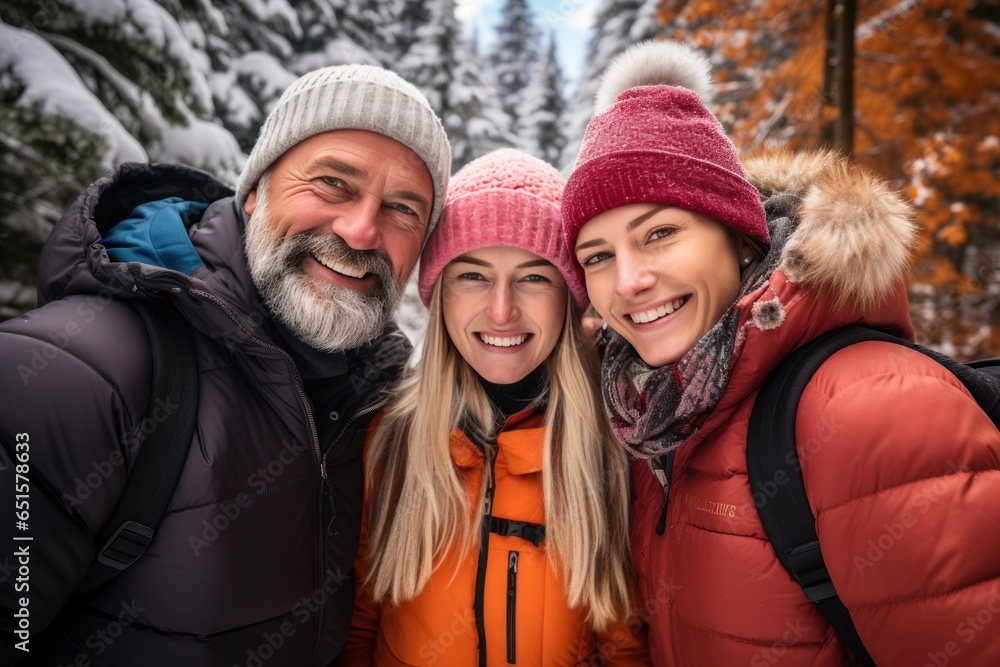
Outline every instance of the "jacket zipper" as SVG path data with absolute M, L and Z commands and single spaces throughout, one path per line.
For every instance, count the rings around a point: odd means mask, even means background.
M 661 485 L 663 492 L 663 499 L 660 511 L 659 518 L 655 527 L 655 531 L 658 536 L 664 535 L 666 525 L 669 493 L 666 474 L 662 469 L 657 468 L 650 466 L 652 472 Z
M 519 552 L 515 551 L 510 551 L 508 561 L 507 596 L 507 615 L 506 619 L 507 627 L 507 660 L 508 664 L 516 664 L 516 599 L 517 577 L 519 558 Z
M 246 335 L 254 342 L 263 347 L 277 351 L 287 360 L 292 371 L 296 387 L 308 417 L 316 461 L 320 463 L 321 455 L 317 432 L 314 421 L 311 408 L 302 385 L 302 381 L 293 360 L 289 354 L 280 348 L 256 336 L 245 328 L 239 321 L 236 314 L 222 301 L 210 293 L 199 290 L 192 289 L 190 293 L 199 295 L 215 302 Z
M 662 536 L 665 531 L 668 501 L 666 492 L 664 492 L 664 498 L 660 510 L 659 518 L 655 528 L 655 531 L 658 536 Z
M 487 468 L 485 478 L 487 484 L 484 503 L 484 515 L 481 530 L 481 539 L 477 572 L 474 609 L 475 613 L 479 647 L 478 653 L 479 657 L 478 663 L 480 667 L 487 667 L 486 639 L 484 613 L 484 600 L 485 582 L 489 550 L 490 534 L 490 519 L 492 515 L 492 508 L 495 482 L 494 477 L 494 465 L 497 449 L 493 447 L 492 452 L 486 462 Z
M 337 531 L 333 530 L 333 524 L 336 518 L 336 510 L 326 468 L 327 457 L 347 432 L 350 426 L 358 419 L 379 409 L 386 404 L 388 399 L 386 398 L 361 410 L 348 419 L 338 435 L 323 454 L 320 467 L 322 484 L 322 494 L 326 500 L 330 515 L 326 531 L 326 536 L 336 535 Z
M 325 504 L 323 497 L 324 493 L 329 487 L 325 472 L 324 459 L 321 454 L 317 431 L 311 408 L 303 387 L 301 377 L 290 355 L 280 348 L 256 336 L 241 324 L 236 314 L 222 301 L 210 293 L 192 288 L 191 293 L 201 296 L 215 302 L 252 341 L 263 347 L 275 350 L 286 359 L 293 373 L 294 382 L 307 416 L 316 460 L 321 469 L 320 526 L 322 522 Z M 318 590 L 325 590 L 325 536 L 320 534 L 316 544 L 318 557 L 317 568 Z M 313 663 L 321 645 L 324 623 L 325 605 L 320 605 L 317 614 L 317 628 L 313 654 L 309 662 Z

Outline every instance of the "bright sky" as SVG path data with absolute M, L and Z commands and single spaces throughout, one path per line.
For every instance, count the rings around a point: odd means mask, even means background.
M 564 76 L 569 83 L 568 90 L 573 91 L 585 65 L 585 50 L 589 39 L 592 20 L 599 0 L 527 0 L 533 11 L 536 26 L 546 35 L 555 30 L 557 45 L 557 51 Z M 458 0 L 457 15 L 471 30 L 474 26 L 478 31 L 480 51 L 486 53 L 495 39 L 495 27 L 499 23 L 505 0 Z

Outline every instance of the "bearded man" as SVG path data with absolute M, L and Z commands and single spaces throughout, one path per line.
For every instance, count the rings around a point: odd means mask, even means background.
M 452 153 L 440 121 L 419 91 L 386 69 L 345 65 L 310 72 L 291 85 L 268 116 L 234 192 L 204 173 L 182 166 L 125 164 L 89 187 L 54 229 L 40 257 L 40 308 L 0 325 L 0 494 L 2 501 L 0 596 L 2 664 L 143 666 L 330 665 L 343 643 L 354 606 L 353 562 L 359 536 L 363 490 L 362 455 L 364 431 L 409 354 L 409 343 L 391 322 L 401 291 L 442 208 Z M 172 309 L 191 337 L 197 373 L 197 420 L 180 474 L 165 513 L 144 551 L 108 582 L 80 596 L 80 582 L 96 557 L 115 559 L 98 537 L 119 501 L 146 436 L 175 405 L 151 394 L 151 336 L 131 302 L 139 300 Z M 30 528 L 14 531 L 17 494 L 30 506 Z M 36 640 L 19 645 L 26 624 Z

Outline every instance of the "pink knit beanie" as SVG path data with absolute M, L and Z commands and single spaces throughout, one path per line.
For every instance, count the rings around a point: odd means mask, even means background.
M 565 278 L 571 295 L 582 313 L 590 302 L 574 258 L 566 248 L 561 225 L 560 205 L 565 179 L 557 170 L 541 160 L 514 149 L 501 149 L 472 161 L 452 177 L 439 223 L 427 243 L 421 256 L 418 278 L 420 299 L 428 306 L 435 281 L 448 263 L 465 252 L 489 246 L 511 246 L 531 252 L 551 262 Z
M 737 152 L 717 118 L 706 108 L 701 98 L 711 96 L 712 81 L 709 62 L 695 50 L 676 42 L 649 41 L 634 46 L 615 57 L 604 73 L 595 102 L 595 113 L 586 130 L 578 160 L 567 183 L 562 206 L 564 229 L 569 250 L 573 251 L 579 231 L 587 221 L 607 211 L 634 203 L 661 203 L 701 213 L 769 246 L 769 235 L 759 193 L 745 177 Z

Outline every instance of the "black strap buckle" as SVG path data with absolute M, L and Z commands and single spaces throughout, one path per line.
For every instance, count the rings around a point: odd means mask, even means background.
M 795 548 L 788 554 L 789 568 L 811 600 L 815 603 L 838 596 L 831 580 L 822 555 L 819 541 L 814 541 Z
M 495 517 L 490 517 L 490 532 L 503 536 L 512 536 L 524 539 L 532 543 L 535 547 L 539 547 L 541 543 L 545 540 L 545 526 L 540 524 L 518 521 Z
M 134 521 L 127 521 L 119 527 L 100 551 L 97 558 L 98 562 L 118 570 L 123 570 L 128 567 L 142 555 L 152 540 L 155 531 L 149 527 Z

